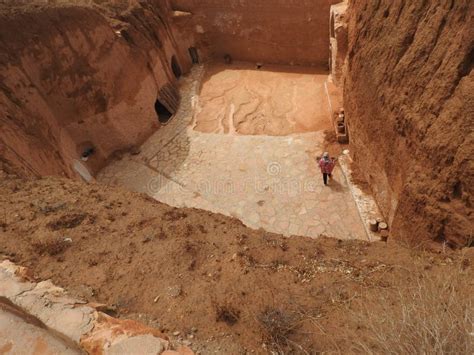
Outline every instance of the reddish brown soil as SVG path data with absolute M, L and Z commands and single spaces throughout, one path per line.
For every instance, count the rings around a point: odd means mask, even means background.
M 378 203 L 391 225 L 392 231 L 398 238 L 433 239 L 460 246 L 471 244 L 474 219 L 472 196 L 474 192 L 474 135 L 474 74 L 472 70 L 474 63 L 474 2 L 470 0 L 448 1 L 441 0 L 423 1 L 385 0 L 380 1 L 362 0 L 351 2 L 350 8 L 348 69 L 346 74 L 344 98 L 351 136 L 351 150 L 377 198 Z
M 245 349 L 266 354 L 262 343 L 272 344 L 269 331 L 284 335 L 280 344 L 287 352 L 300 353 L 302 348 L 310 352 L 354 349 L 354 341 L 369 338 L 371 332 L 358 321 L 358 313 L 379 303 L 379 294 L 384 291 L 394 298 L 397 290 L 421 279 L 444 273 L 451 274 L 461 266 L 465 273 L 461 283 L 463 289 L 472 293 L 472 283 L 467 275 L 472 271 L 473 255 L 450 251 L 431 251 L 410 250 L 394 242 L 369 244 L 362 242 L 325 239 L 314 240 L 297 237 L 289 239 L 276 235 L 246 228 L 237 220 L 193 209 L 175 209 L 151 200 L 145 196 L 110 187 L 83 184 L 67 180 L 49 178 L 27 181 L 3 175 L 0 180 L 0 254 L 30 268 L 38 279 L 51 279 L 74 294 L 93 301 L 114 305 L 119 316 L 140 319 L 171 334 L 177 330 L 184 337 L 195 329 L 192 347 L 205 353 L 213 351 L 229 354 L 246 353 Z M 296 328 L 287 334 L 283 329 L 286 323 Z
M 367 177 L 396 236 L 414 242 L 406 246 L 394 242 L 374 243 L 285 237 L 246 228 L 237 220 L 197 210 L 175 209 L 121 189 L 51 178 L 27 181 L 0 174 L 0 256 L 30 267 L 38 279 L 51 279 L 77 296 L 114 306 L 118 316 L 140 319 L 169 333 L 192 339 L 193 349 L 228 354 L 276 351 L 289 353 L 342 352 L 363 352 L 357 343 L 364 342 L 376 353 L 384 352 L 371 343 L 377 333 L 392 335 L 368 324 L 367 311 L 397 321 L 397 295 L 442 274 L 459 296 L 456 303 L 471 299 L 474 293 L 472 276 L 473 252 L 444 250 L 440 244 L 428 244 L 429 250 L 418 248 L 423 241 L 434 239 L 454 245 L 472 244 L 473 142 L 473 2 L 469 0 L 449 1 L 352 1 L 345 103 L 355 156 L 361 167 L 361 181 Z M 189 32 L 174 27 L 168 2 L 150 0 L 123 13 L 135 0 L 104 1 L 105 7 L 29 6 L 13 11 L 9 8 L 15 1 L 0 0 L 0 160 L 24 175 L 64 174 L 74 176 L 70 164 L 93 131 L 99 160 L 88 162 L 96 171 L 114 151 L 142 141 L 157 123 L 153 106 L 160 88 L 175 81 L 169 67 L 169 56 L 175 53 L 185 69 L 191 63 L 186 49 L 194 44 L 204 53 L 221 59 L 226 52 L 239 59 L 317 64 L 327 60 L 327 26 L 324 18 L 308 18 L 305 9 L 287 13 L 292 22 L 283 27 L 275 18 L 276 12 L 252 4 L 245 10 L 237 6 L 221 17 L 217 8 L 211 9 L 196 1 L 209 14 L 196 14 L 204 24 L 219 22 L 210 32 L 193 35 L 198 23 L 191 23 Z M 280 26 L 264 32 L 245 23 L 265 14 L 263 23 Z M 449 311 L 441 297 L 436 310 L 418 314 L 419 319 Z M 335 152 L 334 137 L 327 135 L 327 150 Z M 179 5 L 194 8 L 194 1 L 173 1 Z M 278 1 L 283 10 L 292 2 Z M 431 295 L 437 300 L 439 287 L 435 287 Z M 130 125 L 130 117 L 143 120 Z M 141 86 L 148 95 L 137 95 Z M 314 26 L 324 35 L 315 35 Z M 326 9 L 330 1 L 320 1 Z M 424 348 L 417 341 L 414 349 Z M 461 353 L 448 348 L 446 353 Z M 245 21 L 237 20 L 245 12 Z

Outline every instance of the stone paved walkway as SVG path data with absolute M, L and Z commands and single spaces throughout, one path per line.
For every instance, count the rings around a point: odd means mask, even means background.
M 328 187 L 324 187 L 315 157 L 323 151 L 324 135 L 322 131 L 284 136 L 250 136 L 203 133 L 192 130 L 193 113 L 199 99 L 198 92 L 203 72 L 203 67 L 196 67 L 191 74 L 181 82 L 183 97 L 180 110 L 169 124 L 158 131 L 143 145 L 141 154 L 137 156 L 127 156 L 105 168 L 97 177 L 100 182 L 121 185 L 133 190 L 146 193 L 158 200 L 176 207 L 195 207 L 238 218 L 248 226 L 286 235 L 298 235 L 316 237 L 322 234 L 343 239 L 368 239 L 345 178 L 340 168 L 336 168 L 333 180 Z
M 82 352 L 67 344 L 56 335 L 41 327 L 36 325 L 32 322 L 25 319 L 12 312 L 5 311 L 0 300 L 0 354 L 7 354 L 26 355 L 30 354 L 53 355 L 62 354 L 67 355 L 82 354 Z

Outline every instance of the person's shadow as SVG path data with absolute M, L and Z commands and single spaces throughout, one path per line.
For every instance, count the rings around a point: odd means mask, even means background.
M 328 184 L 327 186 L 332 190 L 336 192 L 343 192 L 344 190 L 344 188 L 342 184 L 335 179 L 334 180 L 334 175 L 333 178 L 332 178 L 328 180 Z M 339 176 L 339 178 L 344 178 L 343 176 Z

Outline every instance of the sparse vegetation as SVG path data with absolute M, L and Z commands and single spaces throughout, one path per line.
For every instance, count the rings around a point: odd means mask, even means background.
M 466 286 L 469 282 L 470 275 L 466 273 L 461 260 L 458 271 L 453 273 L 453 269 L 444 273 L 436 275 L 431 274 L 426 276 L 421 273 L 410 285 L 399 285 L 380 293 L 378 303 L 369 307 L 361 307 L 363 311 L 355 315 L 360 327 L 364 328 L 369 335 L 357 344 L 356 350 L 368 354 L 474 354 L 473 315 L 473 295 Z
M 72 214 L 63 216 L 56 220 L 52 222 L 48 223 L 48 228 L 49 228 L 54 231 L 56 231 L 62 229 L 69 229 L 74 228 L 81 224 L 86 218 L 88 214 L 80 213 L 78 214 Z
M 301 318 L 297 313 L 282 309 L 271 307 L 267 307 L 256 317 L 262 329 L 264 341 L 269 348 L 273 351 L 275 351 L 279 354 L 285 354 L 291 350 L 298 350 L 294 347 L 298 345 L 290 339 L 292 334 L 298 329 L 301 323 Z
M 466 303 L 473 293 L 473 249 L 451 250 L 440 245 L 418 250 L 402 247 L 391 239 L 388 243 L 372 243 L 321 238 L 314 240 L 300 237 L 286 238 L 263 231 L 248 229 L 236 220 L 202 211 L 189 209 L 179 210 L 188 216 L 182 218 L 170 207 L 114 187 L 102 191 L 94 184 L 84 185 L 73 181 L 49 178 L 40 180 L 0 179 L 1 206 L 8 211 L 5 219 L 8 229 L 0 234 L 3 256 L 29 268 L 41 281 L 50 279 L 76 296 L 92 302 L 114 305 L 118 316 L 137 320 L 159 328 L 166 333 L 180 331 L 179 337 L 192 343 L 192 349 L 202 353 L 237 354 L 247 352 L 277 354 L 399 353 L 417 349 L 418 353 L 440 348 L 439 353 L 466 352 L 467 330 L 470 315 L 466 312 L 473 303 Z M 75 228 L 51 230 L 48 223 L 87 213 L 87 218 Z M 435 335 L 445 347 L 428 347 L 424 342 L 437 345 L 423 326 L 437 323 Z M 443 273 L 444 283 L 436 282 L 427 296 L 423 289 Z M 38 206 L 63 206 L 45 213 L 38 210 Z M 25 193 L 12 192 L 12 185 L 19 186 Z M 424 301 L 420 312 L 415 306 Z M 443 305 L 449 305 L 448 311 L 444 314 Z M 179 217 L 167 220 L 164 215 Z M 208 232 L 203 234 L 199 224 Z
M 164 220 L 169 221 L 175 221 L 184 219 L 187 217 L 187 213 L 184 212 L 177 209 L 173 209 L 173 210 L 168 211 L 163 215 Z
M 71 245 L 68 241 L 60 239 L 55 239 L 51 240 L 38 242 L 33 243 L 33 247 L 37 254 L 42 255 L 56 256 L 64 252 Z
M 219 322 L 224 322 L 229 325 L 231 326 L 237 323 L 240 317 L 240 311 L 229 305 L 223 305 L 221 306 L 217 305 L 216 308 L 216 321 Z

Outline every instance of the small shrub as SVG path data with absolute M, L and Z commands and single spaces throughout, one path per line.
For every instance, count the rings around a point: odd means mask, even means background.
M 224 322 L 229 325 L 231 326 L 237 323 L 240 318 L 240 311 L 237 310 L 231 306 L 225 305 L 223 306 L 216 306 L 216 321 L 219 322 Z
M 271 307 L 267 307 L 256 317 L 262 329 L 264 340 L 270 347 L 272 349 L 281 353 L 285 353 L 286 350 L 292 348 L 293 343 L 290 339 L 290 336 L 295 333 L 300 324 L 300 317 L 295 313 Z
M 87 216 L 87 214 L 69 214 L 71 215 L 66 215 L 52 222 L 48 223 L 47 227 L 51 229 L 51 230 L 56 231 L 62 229 L 70 229 L 74 228 L 78 226 L 84 221 Z
M 184 219 L 188 217 L 187 213 L 184 212 L 179 210 L 180 209 L 172 209 L 172 210 L 165 212 L 163 218 L 166 221 L 172 222 Z
M 66 241 L 58 239 L 53 240 L 33 243 L 33 246 L 36 252 L 40 255 L 44 255 L 46 254 L 51 256 L 55 256 L 60 254 L 64 252 L 70 245 L 70 243 Z

